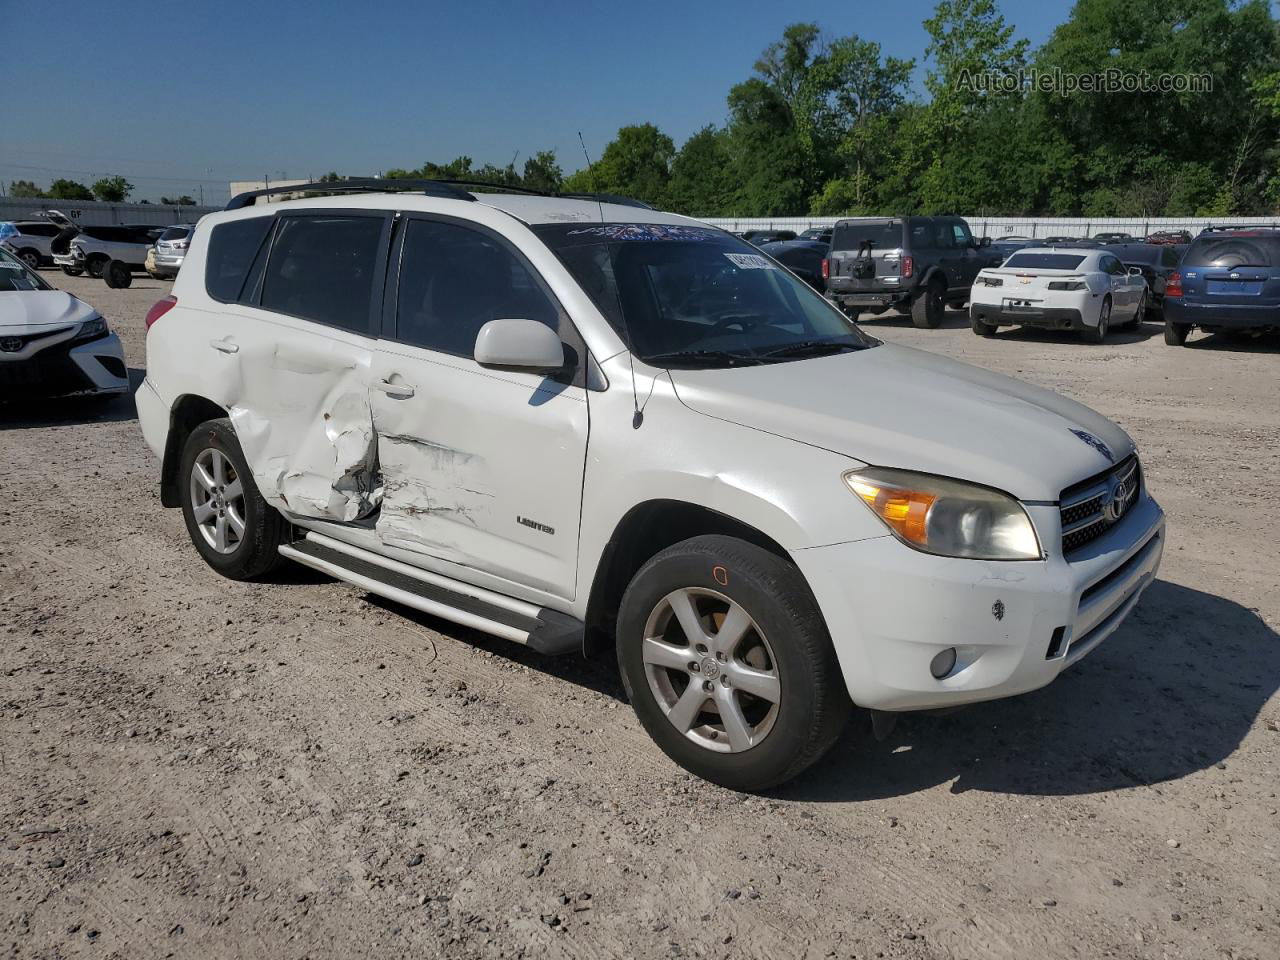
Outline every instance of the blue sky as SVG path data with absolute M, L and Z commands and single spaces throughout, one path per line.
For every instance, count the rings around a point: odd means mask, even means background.
M 365 173 L 469 154 L 478 165 L 554 148 L 566 173 L 584 164 L 576 133 L 581 130 L 594 159 L 622 124 L 652 121 L 679 143 L 706 123 L 723 123 L 728 88 L 748 76 L 757 55 L 793 21 L 814 20 L 831 36 L 853 33 L 880 43 L 886 54 L 922 60 L 926 37 L 920 22 L 932 13 L 933 0 L 849 0 L 816 4 L 760 2 L 514 3 L 271 2 L 163 3 L 117 2 L 109 15 L 67 18 L 75 4 L 0 0 L 11 70 L 0 154 L 0 180 L 32 179 L 43 186 L 60 175 L 88 182 L 103 174 L 122 173 L 137 185 L 136 198 L 204 191 L 205 202 L 225 202 L 229 179 Z M 1036 46 L 1069 14 L 1070 0 L 1003 1 L 1004 14 Z

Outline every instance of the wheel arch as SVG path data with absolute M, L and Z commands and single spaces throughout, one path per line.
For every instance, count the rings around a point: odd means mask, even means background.
M 184 394 L 177 399 L 170 410 L 170 422 L 162 461 L 161 482 L 161 502 L 163 506 L 172 508 L 181 506 L 180 482 L 177 475 L 179 462 L 183 448 L 189 435 L 199 424 L 208 420 L 225 417 L 229 414 L 226 409 L 208 398 L 194 394 Z
M 778 541 L 759 529 L 736 518 L 703 505 L 677 499 L 653 499 L 635 505 L 619 520 L 605 546 L 596 569 L 588 599 L 585 619 L 584 654 L 589 655 L 613 648 L 613 635 L 617 612 L 623 594 L 634 575 L 646 561 L 668 546 L 694 537 L 713 534 L 732 536 L 754 544 L 790 562 L 790 554 Z

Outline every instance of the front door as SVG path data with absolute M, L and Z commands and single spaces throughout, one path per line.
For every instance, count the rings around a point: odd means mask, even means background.
M 388 545 L 434 557 L 530 588 L 572 600 L 575 583 L 582 488 L 588 429 L 588 396 L 581 374 L 585 352 L 569 320 L 533 268 L 509 240 L 483 227 L 446 218 L 405 216 L 393 257 L 399 274 L 391 277 L 382 341 L 371 374 L 371 397 L 384 492 L 375 533 Z M 487 321 L 506 318 L 533 319 L 558 330 L 578 360 L 577 371 L 556 376 L 481 367 L 473 358 L 476 335 Z

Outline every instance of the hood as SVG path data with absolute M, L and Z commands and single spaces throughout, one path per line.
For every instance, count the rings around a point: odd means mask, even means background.
M 1113 465 L 1094 443 L 1072 431 L 1082 431 L 1109 449 L 1116 463 L 1133 451 L 1133 442 L 1121 428 L 1091 409 L 1059 395 L 992 372 L 913 348 L 885 344 L 871 349 L 800 361 L 730 369 L 669 371 L 680 401 L 696 412 L 840 453 L 868 464 L 907 469 L 976 482 L 1005 491 L 1023 500 L 1056 501 L 1063 489 Z
M 63 291 L 55 290 L 37 290 L 33 291 L 0 291 L 0 331 L 10 335 L 22 335 L 81 322 L 99 314 L 92 306 Z

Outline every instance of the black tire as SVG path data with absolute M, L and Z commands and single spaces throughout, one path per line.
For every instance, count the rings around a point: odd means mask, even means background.
M 790 562 L 760 547 L 732 537 L 716 535 L 691 538 L 663 550 L 644 565 L 629 584 L 620 606 L 617 631 L 617 653 L 624 686 L 637 716 L 655 742 L 673 761 L 701 778 L 735 790 L 759 791 L 789 780 L 818 760 L 832 745 L 845 727 L 851 707 L 825 623 L 804 578 Z M 736 752 L 721 752 L 697 742 L 676 727 L 653 691 L 642 654 L 647 622 L 674 592 L 684 589 L 703 592 L 697 602 L 711 606 L 701 614 L 714 619 L 716 604 L 726 609 L 728 600 L 742 607 L 760 631 L 749 630 L 736 650 L 741 652 L 763 634 L 779 694 L 771 723 L 758 743 Z M 734 691 L 713 659 L 706 651 L 690 650 L 689 668 L 667 668 L 672 687 L 683 676 L 685 684 L 710 685 L 712 698 L 733 697 L 743 711 L 768 708 L 768 702 Z M 695 730 L 709 731 L 718 714 L 705 711 L 694 715 Z M 673 625 L 666 628 L 677 641 L 685 637 L 682 629 Z M 722 745 L 729 739 L 723 729 L 717 733 Z M 729 691 L 726 695 L 716 683 L 717 676 Z
M 94 279 L 102 279 L 103 272 L 110 261 L 106 256 L 99 255 L 89 258 L 86 262 L 85 270 L 90 277 Z
M 110 260 L 103 272 L 103 278 L 109 288 L 125 289 L 130 287 L 132 282 L 132 272 L 128 264 L 118 260 Z
M 1164 341 L 1167 345 L 1180 346 L 1184 345 L 1193 326 L 1189 324 L 1177 323 L 1166 318 L 1164 325 Z
M 1090 343 L 1099 344 L 1104 343 L 1110 330 L 1110 318 L 1112 310 L 1112 301 L 1110 295 L 1106 296 L 1100 309 L 1098 324 L 1094 326 L 1086 326 L 1082 332 L 1083 337 Z
M 18 252 L 18 257 L 22 260 L 27 267 L 34 271 L 40 267 L 41 259 L 39 252 L 31 248 L 26 248 Z
M 289 539 L 290 526 L 280 513 L 265 502 L 254 482 L 229 419 L 222 418 L 201 423 L 188 436 L 181 455 L 178 478 L 183 516 L 193 544 L 209 566 L 222 575 L 235 580 L 255 579 L 278 567 L 283 561 L 277 549 Z M 221 552 L 207 540 L 195 516 L 196 505 L 193 501 L 192 478 L 197 459 L 207 452 L 220 453 L 234 471 L 232 482 L 239 479 L 243 495 L 242 514 L 245 530 L 229 552 Z
M 68 276 L 80 276 L 83 272 L 82 268 L 64 266 L 60 269 Z
M 113 268 L 114 261 L 110 261 L 104 268 L 101 275 L 106 287 L 114 289 L 116 286 L 117 273 Z
M 919 292 L 912 304 L 911 312 L 913 325 L 923 329 L 935 329 L 942 324 L 945 314 L 945 306 L 946 284 L 940 278 L 934 277 L 923 291 Z
M 970 322 L 971 328 L 976 335 L 986 338 L 994 337 L 998 330 L 998 325 L 989 323 L 982 320 L 975 314 L 970 314 Z

